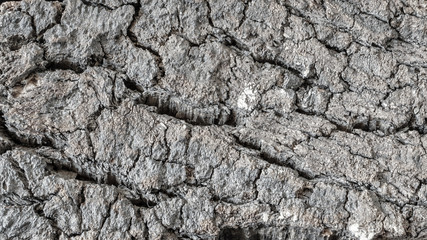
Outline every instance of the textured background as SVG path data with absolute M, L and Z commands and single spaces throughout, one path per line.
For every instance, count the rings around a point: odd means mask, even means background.
M 326 239 L 424 239 L 427 235 L 427 4 L 424 0 L 204 0 L 67 0 L 61 1 L 25 0 L 1 3 L 0 9 L 0 239 Z

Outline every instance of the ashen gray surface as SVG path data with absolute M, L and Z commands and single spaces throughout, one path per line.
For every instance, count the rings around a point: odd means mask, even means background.
M 420 0 L 381 1 L 377 0 L 303 0 L 217 0 L 67 0 L 61 1 L 25 0 L 1 3 L 0 8 L 0 239 L 351 239 L 425 239 L 427 235 L 427 30 L 427 4 Z

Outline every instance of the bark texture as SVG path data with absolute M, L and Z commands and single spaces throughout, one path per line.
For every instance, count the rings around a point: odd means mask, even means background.
M 427 230 L 427 4 L 421 0 L 164 0 L 23 0 L 0 3 L 0 239 L 264 239 L 426 239 Z

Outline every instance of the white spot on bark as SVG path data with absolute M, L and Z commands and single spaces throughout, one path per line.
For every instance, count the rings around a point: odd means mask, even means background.
M 359 238 L 359 240 L 372 240 L 375 235 L 375 233 L 365 231 L 365 230 L 360 228 L 359 225 L 360 224 L 353 224 L 349 226 L 349 231 L 355 236 Z
M 251 105 L 255 102 L 256 98 L 256 94 L 253 90 L 252 88 L 248 87 L 246 88 L 245 88 L 241 95 L 239 97 L 237 101 L 237 105 L 238 107 L 243 109 L 248 110 L 252 107 Z

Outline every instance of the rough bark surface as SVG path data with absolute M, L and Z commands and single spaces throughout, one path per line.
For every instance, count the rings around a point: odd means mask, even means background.
M 66 0 L 62 1 L 24 0 L 3 2 L 0 8 L 0 239 L 339 239 L 426 239 L 427 235 L 427 5 L 423 0 L 271 0 Z

